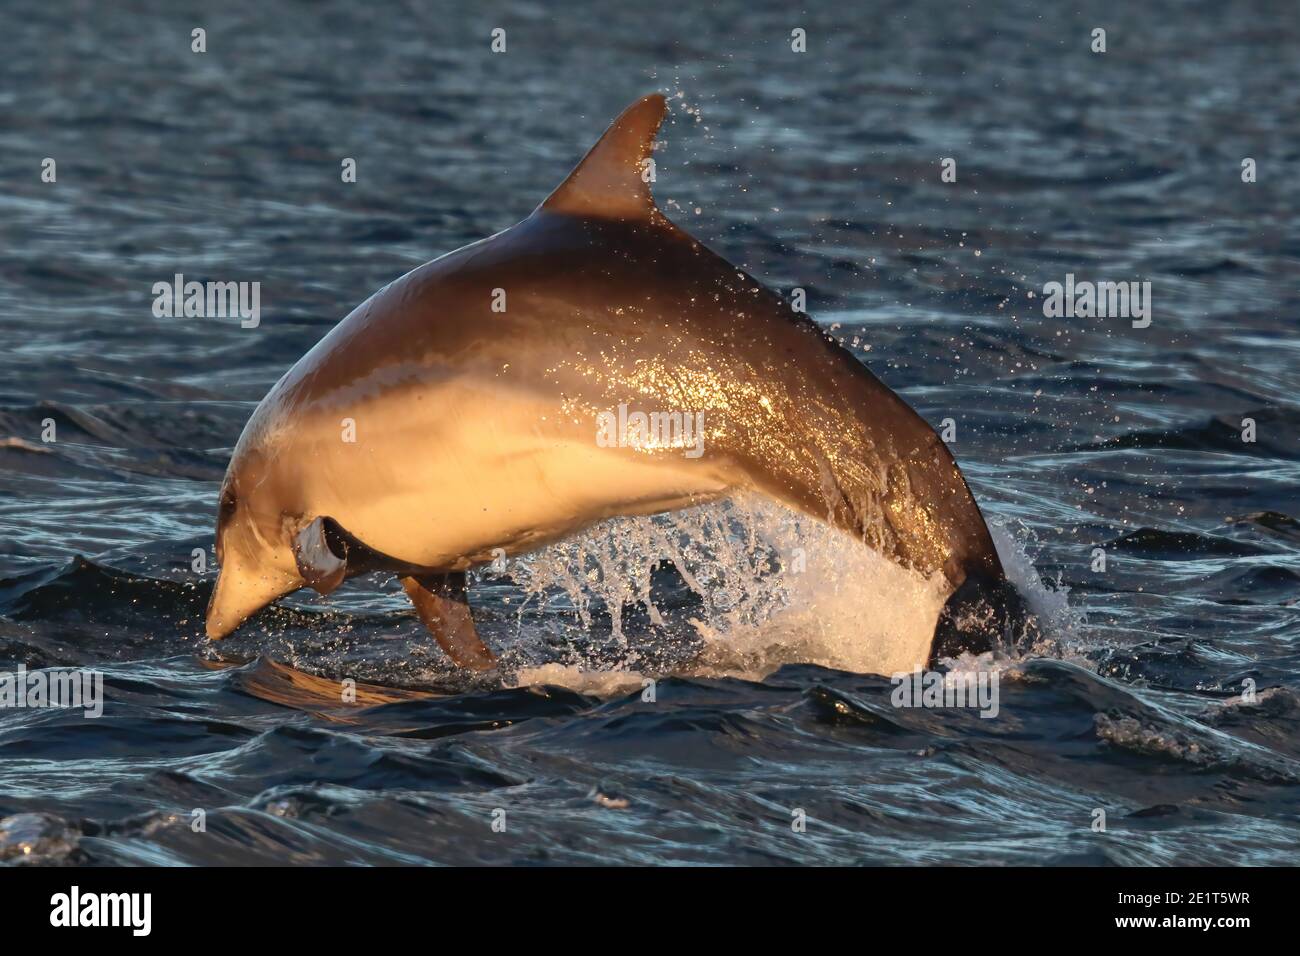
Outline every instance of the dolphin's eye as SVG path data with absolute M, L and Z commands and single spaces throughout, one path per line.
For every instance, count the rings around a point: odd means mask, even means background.
M 224 521 L 230 518 L 233 514 L 236 508 L 236 498 L 232 490 L 227 490 L 222 493 L 219 505 L 219 521 Z

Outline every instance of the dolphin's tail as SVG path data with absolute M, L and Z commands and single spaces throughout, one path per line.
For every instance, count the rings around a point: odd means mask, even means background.
M 940 613 L 931 647 L 930 666 L 937 664 L 941 659 L 955 657 L 964 651 L 979 654 L 994 650 L 1024 647 L 1035 641 L 1040 632 L 1038 622 L 1022 596 L 1000 571 L 993 573 L 970 573 L 949 598 Z

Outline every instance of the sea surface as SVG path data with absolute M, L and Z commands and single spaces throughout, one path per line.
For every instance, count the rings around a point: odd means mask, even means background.
M 8 0 L 0 65 L 0 670 L 85 668 L 104 674 L 103 716 L 56 708 L 0 708 L 0 862 L 52 864 L 1296 864 L 1300 835 L 1300 24 L 1289 3 L 714 3 L 614 7 L 589 3 L 56 3 Z M 475 581 L 471 601 L 503 670 L 472 683 L 451 670 L 390 579 L 356 580 L 326 601 L 308 593 L 284 601 L 217 646 L 202 639 L 219 483 L 245 420 L 274 381 L 352 307 L 413 266 L 525 218 L 628 102 L 658 88 L 672 99 L 654 186 L 663 211 L 714 249 L 779 290 L 806 289 L 810 312 L 937 427 L 950 418 L 954 452 L 1047 633 L 1034 649 L 952 667 L 999 674 L 998 711 L 893 707 L 890 676 L 861 672 L 880 635 L 928 627 L 934 607 L 822 540 L 800 578 L 754 558 L 816 531 L 746 500 L 666 518 L 617 521 Z M 155 317 L 153 285 L 185 279 L 261 282 L 261 320 Z M 1044 315 L 1044 285 L 1075 280 L 1151 282 L 1151 320 Z M 341 182 L 343 159 L 356 160 L 357 182 Z M 506 53 L 489 50 L 496 27 L 506 29 Z M 206 29 L 206 53 L 191 51 L 193 29 Z

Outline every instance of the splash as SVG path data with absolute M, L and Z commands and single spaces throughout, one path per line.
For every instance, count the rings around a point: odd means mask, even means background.
M 1045 632 L 1061 635 L 1074 633 L 1082 622 L 1081 614 L 1068 603 L 1069 588 L 1059 580 L 1050 585 L 1044 583 L 1034 563 L 1034 557 L 1038 547 L 1037 540 L 1031 529 L 1022 522 L 994 519 L 988 523 L 991 535 L 1008 580 L 1024 598 Z
M 584 630 L 592 630 L 597 609 L 608 615 L 611 640 L 620 651 L 615 669 L 632 672 L 647 662 L 645 650 L 628 642 L 624 624 L 631 609 L 640 607 L 664 640 L 683 640 L 667 626 L 667 615 L 654 595 L 654 571 L 668 562 L 695 599 L 686 617 L 699 652 L 679 672 L 707 676 L 731 675 L 758 680 L 787 663 L 809 663 L 856 672 L 889 674 L 923 667 L 947 584 L 896 566 L 840 531 L 758 496 L 745 495 L 723 502 L 656 516 L 614 519 L 517 561 L 510 574 L 527 596 L 519 625 L 533 612 L 556 606 L 571 609 Z M 588 686 L 594 661 L 571 649 L 573 655 L 560 667 L 546 666 L 546 680 Z M 524 669 L 519 679 L 544 676 L 534 669 Z
M 1041 635 L 1031 646 L 1001 649 L 976 655 L 968 652 L 942 662 L 955 673 L 995 670 L 1012 679 L 1019 677 L 1021 666 L 1026 660 L 1047 657 L 1069 661 L 1095 671 L 1095 662 L 1086 655 L 1088 650 L 1081 638 L 1084 615 L 1068 601 L 1070 590 L 1059 578 L 1054 582 L 1045 583 L 1034 564 L 1039 544 L 1031 528 L 1022 522 L 994 518 L 988 522 L 990 533 L 1008 580 L 1022 597 L 1037 620 Z

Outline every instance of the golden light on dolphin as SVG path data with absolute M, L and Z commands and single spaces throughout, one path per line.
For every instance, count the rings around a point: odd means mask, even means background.
M 328 594 L 348 576 L 378 570 L 397 574 L 417 613 L 455 662 L 481 670 L 495 660 L 473 630 L 464 571 L 497 555 L 526 553 L 613 516 L 653 514 L 753 491 L 849 532 L 903 567 L 946 578 L 953 594 L 928 653 L 986 645 L 993 635 L 959 633 L 956 603 L 989 602 L 1003 624 L 1016 607 L 983 519 L 948 449 L 927 423 L 812 321 L 674 225 L 659 211 L 641 172 L 667 108 L 655 93 L 629 106 L 549 199 L 518 225 L 421 266 L 386 286 L 345 318 L 278 381 L 251 417 L 230 461 L 217 525 L 222 568 L 207 614 L 207 633 L 219 640 L 269 602 L 304 585 Z M 632 420 L 636 434 L 601 442 L 601 422 L 626 427 Z M 658 429 L 646 438 L 641 417 Z

